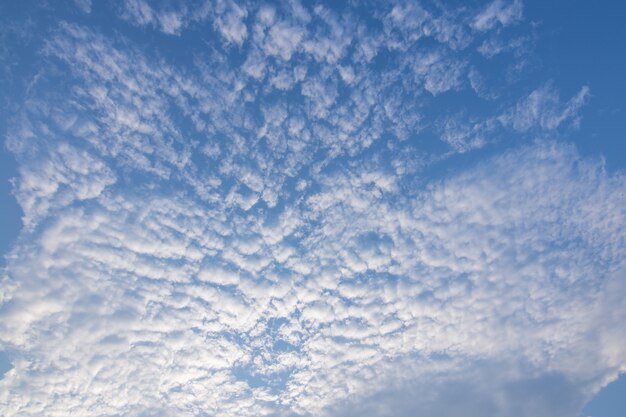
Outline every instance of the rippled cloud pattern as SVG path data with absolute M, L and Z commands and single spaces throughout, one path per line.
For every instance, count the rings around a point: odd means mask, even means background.
M 566 138 L 584 122 L 583 111 L 593 96 L 593 84 L 563 93 L 555 80 L 537 76 L 534 47 L 541 41 L 520 0 L 498 0 L 464 5 L 438 1 L 284 2 L 203 1 L 171 2 L 79 0 L 29 7 L 34 16 L 2 29 L 2 37 L 18 46 L 2 48 L 3 75 L 20 88 L 7 119 L 5 145 L 18 163 L 12 191 L 23 213 L 23 230 L 7 255 L 0 281 L 0 346 L 11 364 L 0 377 L 0 414 L 6 416 L 202 416 L 209 417 L 284 416 L 574 416 L 596 392 L 626 370 L 626 177 L 623 171 L 607 170 L 602 158 L 585 155 Z M 29 76 L 10 65 L 21 44 L 32 52 Z

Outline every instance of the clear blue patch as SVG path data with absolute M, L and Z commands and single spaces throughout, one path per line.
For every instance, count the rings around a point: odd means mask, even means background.
M 0 352 L 0 379 L 2 379 L 7 372 L 10 371 L 13 367 L 9 356 L 7 352 L 1 351 Z
M 622 374 L 618 379 L 610 384 L 598 393 L 584 408 L 579 417 L 623 417 L 626 413 L 626 375 Z

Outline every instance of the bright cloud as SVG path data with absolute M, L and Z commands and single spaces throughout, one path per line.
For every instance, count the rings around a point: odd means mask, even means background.
M 505 87 L 481 65 L 498 55 L 518 69 L 530 54 L 508 53 L 520 35 L 505 32 L 513 22 L 523 26 L 522 1 L 496 1 L 468 11 L 429 3 L 382 3 L 374 8 L 325 5 L 306 6 L 296 1 L 261 5 L 231 1 L 172 3 L 139 0 L 110 5 L 75 3 L 90 16 L 100 13 L 120 30 L 110 31 L 67 14 L 40 43 L 33 77 L 18 115 L 11 116 L 6 141 L 18 164 L 12 192 L 23 211 L 24 228 L 9 254 L 0 282 L 0 350 L 8 353 L 12 367 L 0 377 L 0 414 L 8 416 L 253 416 L 452 415 L 566 416 L 579 411 L 583 403 L 626 368 L 626 334 L 623 330 L 626 262 L 626 175 L 607 170 L 600 158 L 583 154 L 563 137 L 580 123 L 591 89 L 582 85 L 572 97 L 563 101 L 554 80 Z M 489 95 L 477 87 L 477 80 L 495 89 Z M 461 168 L 453 161 L 472 155 Z

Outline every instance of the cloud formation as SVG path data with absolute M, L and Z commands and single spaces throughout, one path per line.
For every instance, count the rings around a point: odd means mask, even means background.
M 112 33 L 65 19 L 40 43 L 39 72 L 7 131 L 7 145 L 19 164 L 13 192 L 23 211 L 25 227 L 7 258 L 0 285 L 0 349 L 10 357 L 11 367 L 0 379 L 0 412 L 8 416 L 248 416 L 457 415 L 460 411 L 489 416 L 568 416 L 626 367 L 623 296 L 626 252 L 626 178 L 623 172 L 607 172 L 601 159 L 584 156 L 562 139 L 546 139 L 576 126 L 591 92 L 585 85 L 566 102 L 550 80 L 519 90 L 516 96 L 485 95 L 476 87 L 479 77 L 491 86 L 492 74 L 481 71 L 488 40 L 512 41 L 506 27 L 522 23 L 522 2 L 495 1 L 472 10 L 447 8 L 437 3 L 394 2 L 360 7 L 305 6 L 296 1 L 262 5 L 231 1 L 162 4 L 138 0 L 107 6 L 120 32 Z M 135 29 L 147 37 L 162 36 L 184 49 L 184 57 L 137 42 Z M 498 51 L 516 67 L 527 55 Z M 474 152 L 476 157 L 464 167 L 455 167 L 454 160 Z M 474 112 L 461 97 L 481 102 L 483 112 Z M 76 4 L 87 14 L 96 5 Z

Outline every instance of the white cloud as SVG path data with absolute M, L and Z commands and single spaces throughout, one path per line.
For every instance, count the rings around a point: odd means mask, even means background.
M 524 37 L 515 38 L 508 40 L 504 40 L 498 37 L 494 37 L 485 40 L 478 48 L 478 52 L 489 59 L 501 53 L 509 51 L 518 55 L 526 51 L 528 48 L 529 39 Z
M 266 54 L 272 56 L 278 56 L 285 60 L 290 60 L 293 54 L 297 51 L 304 36 L 303 30 L 299 27 L 280 20 L 279 22 L 274 22 L 267 30 L 267 35 L 266 35 L 262 45 Z
M 315 13 L 321 20 L 325 24 L 323 28 L 318 28 L 309 40 L 304 42 L 303 49 L 314 57 L 318 61 L 324 60 L 331 64 L 337 62 L 345 55 L 345 51 L 352 42 L 353 27 L 353 22 L 346 18 L 340 20 L 334 13 L 319 4 L 314 8 Z
M 154 22 L 155 18 L 155 12 L 149 4 L 143 0 L 130 0 L 123 3 L 123 17 L 131 19 L 135 22 L 140 25 L 146 25 Z
M 465 67 L 462 62 L 447 58 L 443 56 L 438 52 L 431 52 L 417 56 L 413 67 L 416 75 L 422 80 L 425 89 L 432 94 L 436 95 L 459 87 L 461 82 L 461 76 Z
M 562 103 L 557 91 L 549 84 L 535 90 L 517 104 L 515 108 L 506 113 L 499 118 L 503 124 L 512 126 L 515 130 L 522 131 L 526 131 L 536 126 L 550 130 L 555 129 L 569 119 L 575 126 L 578 122 L 579 118 L 578 113 L 580 109 L 588 100 L 590 93 L 589 87 L 585 86 L 581 88 L 579 92 L 566 103 Z
M 85 151 L 79 150 L 66 143 L 61 143 L 47 155 L 22 155 L 25 159 L 30 161 L 22 166 L 19 171 L 20 177 L 14 192 L 24 214 L 23 219 L 24 226 L 31 229 L 41 219 L 49 215 L 52 210 L 71 205 L 77 201 L 92 199 L 97 197 L 108 187 L 116 182 L 115 174 L 102 161 Z
M 195 4 L 188 2 L 172 1 L 174 2 L 157 2 L 142 0 L 124 0 L 117 2 L 118 15 L 122 19 L 134 25 L 141 27 L 149 27 L 154 28 L 168 35 L 180 35 L 182 31 L 194 23 L 203 21 L 210 17 L 209 13 L 211 9 L 221 8 L 222 2 L 215 4 L 210 0 L 204 1 L 200 1 Z
M 266 70 L 266 63 L 262 55 L 259 51 L 255 49 L 248 56 L 246 60 L 243 65 L 243 69 L 246 74 L 256 79 L 261 79 L 265 76 Z
M 14 191 L 28 221 L 0 277 L 0 344 L 11 353 L 12 369 L 0 379 L 0 413 L 7 416 L 62 415 L 198 416 L 327 415 L 453 415 L 461 410 L 483 415 L 566 415 L 626 367 L 623 300 L 626 251 L 624 231 L 626 178 L 622 172 L 607 173 L 602 161 L 581 157 L 573 147 L 561 142 L 514 143 L 503 153 L 477 154 L 462 168 L 446 164 L 450 151 L 430 142 L 430 133 L 438 133 L 454 152 L 468 152 L 498 140 L 502 132 L 523 142 L 522 132 L 552 131 L 577 118 L 590 93 L 587 87 L 564 103 L 551 83 L 508 105 L 491 96 L 484 112 L 465 107 L 472 88 L 482 91 L 468 46 L 479 31 L 519 21 L 522 3 L 493 1 L 470 23 L 463 19 L 472 11 L 405 3 L 383 6 L 373 11 L 305 6 L 294 0 L 285 6 L 256 6 L 225 1 L 204 4 L 199 10 L 181 3 L 168 8 L 136 0 L 120 6 L 123 19 L 185 38 L 195 22 L 216 29 L 187 62 L 132 46 L 132 38 L 112 37 L 67 22 L 52 34 L 39 58 L 45 70 L 27 94 L 27 104 L 11 122 L 8 145 L 20 164 Z
M 215 19 L 214 24 L 225 39 L 240 46 L 248 36 L 248 31 L 244 20 L 247 16 L 247 11 L 231 0 L 218 0 L 215 6 Z
M 491 130 L 493 130 L 493 121 L 489 121 L 485 123 L 465 123 L 454 117 L 451 117 L 444 121 L 442 128 L 442 133 L 441 138 L 447 143 L 456 151 L 462 153 L 473 149 L 480 148 L 486 145 L 488 140 L 487 138 Z
M 498 24 L 505 26 L 515 23 L 521 19 L 523 10 L 523 5 L 521 0 L 514 0 L 510 1 L 506 0 L 494 0 L 479 13 L 474 17 L 473 26 L 477 30 L 482 31 L 489 30 L 493 28 Z

